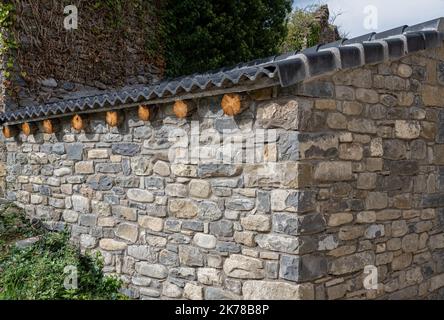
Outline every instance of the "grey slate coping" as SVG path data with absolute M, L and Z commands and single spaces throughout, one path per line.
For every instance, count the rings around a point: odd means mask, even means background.
M 318 76 L 339 70 L 353 68 L 368 64 L 374 64 L 403 57 L 408 54 L 423 50 L 442 46 L 444 39 L 444 17 L 411 26 L 402 26 L 378 33 L 371 33 L 350 39 L 344 39 L 328 44 L 311 47 L 299 52 L 290 52 L 268 58 L 255 60 L 232 67 L 182 77 L 175 79 L 168 79 L 154 85 L 129 88 L 57 102 L 26 107 L 0 114 L 0 124 L 12 122 L 18 123 L 44 117 L 62 116 L 68 113 L 78 113 L 116 107 L 129 104 L 141 103 L 150 104 L 150 101 L 175 98 L 180 99 L 185 94 L 196 94 L 217 89 L 230 88 L 242 85 L 252 85 L 264 79 L 273 79 L 283 87 L 289 86 L 309 79 Z

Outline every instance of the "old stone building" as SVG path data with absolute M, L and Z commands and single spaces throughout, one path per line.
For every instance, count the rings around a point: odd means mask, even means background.
M 440 299 L 444 296 L 444 23 L 442 18 L 427 23 L 341 41 L 213 72 L 159 83 L 16 109 L 7 109 L 0 118 L 8 133 L 21 128 L 35 128 L 3 140 L 7 150 L 0 171 L 4 179 L 6 198 L 25 208 L 29 215 L 43 220 L 52 229 L 59 230 L 68 224 L 74 241 L 84 250 L 101 252 L 105 260 L 105 272 L 118 275 L 124 282 L 127 294 L 134 298 L 179 299 Z M 50 119 L 60 127 L 55 133 L 44 133 L 42 121 Z M 151 115 L 148 121 L 140 120 L 140 104 L 148 106 Z M 240 109 L 221 108 L 221 104 L 239 99 Z M 79 131 L 73 128 L 72 120 L 83 121 Z M 118 117 L 118 126 L 106 117 L 111 114 Z M 186 112 L 179 112 L 179 101 Z

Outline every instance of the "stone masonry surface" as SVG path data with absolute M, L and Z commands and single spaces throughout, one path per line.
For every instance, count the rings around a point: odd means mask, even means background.
M 367 66 L 340 72 L 290 87 L 265 89 L 258 94 L 243 94 L 244 112 L 233 118 L 222 115 L 219 96 L 196 100 L 197 109 L 189 119 L 179 120 L 173 114 L 171 105 L 160 107 L 154 119 L 148 123 L 138 120 L 135 110 L 127 109 L 122 127 L 108 128 L 101 113 L 91 116 L 85 131 L 75 132 L 65 119 L 61 132 L 52 135 L 38 134 L 5 140 L 6 158 L 0 171 L 6 182 L 6 196 L 27 210 L 29 214 L 45 221 L 50 228 L 59 230 L 69 225 L 74 241 L 84 250 L 101 252 L 105 260 L 105 272 L 119 276 L 125 283 L 125 292 L 133 298 L 150 299 L 406 299 L 410 298 L 433 299 L 444 298 L 444 49 L 430 49 L 389 63 Z M 259 135 L 251 129 L 265 129 L 265 133 L 276 132 L 275 139 L 268 139 L 260 151 L 262 158 L 275 158 L 277 162 L 239 163 L 216 163 L 209 161 L 194 163 L 171 162 L 171 155 L 182 155 L 190 143 L 177 144 L 170 134 L 179 128 L 190 133 L 192 121 L 197 121 L 200 129 L 231 130 L 232 134 Z M 366 266 L 377 267 L 377 287 L 369 290 L 364 287 Z M 204 147 L 212 143 L 201 136 L 201 143 Z

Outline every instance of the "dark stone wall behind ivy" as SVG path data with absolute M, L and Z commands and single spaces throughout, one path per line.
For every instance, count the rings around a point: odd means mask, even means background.
M 9 30 L 18 47 L 9 52 L 15 61 L 9 77 L 3 77 L 2 85 L 6 87 L 6 95 L 11 98 L 12 103 L 7 103 L 10 109 L 40 102 L 50 102 L 69 97 L 74 97 L 79 94 L 129 85 L 154 83 L 162 77 L 164 66 L 158 14 L 159 5 L 153 0 L 107 0 L 97 1 L 75 0 L 66 1 L 50 0 L 39 1 L 9 0 L 14 6 L 13 23 Z M 75 5 L 78 9 L 78 30 L 68 30 L 64 29 L 64 8 L 68 5 Z

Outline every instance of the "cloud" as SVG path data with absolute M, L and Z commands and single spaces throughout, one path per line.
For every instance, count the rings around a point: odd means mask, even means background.
M 315 3 L 328 3 L 331 13 L 341 13 L 337 18 L 335 22 L 340 27 L 342 31 L 347 33 L 349 38 L 365 34 L 371 32 L 378 32 L 404 25 L 412 25 L 444 16 L 444 0 L 349 0 L 327 0 L 323 1 L 295 0 L 294 5 L 298 7 L 303 7 Z M 374 6 L 377 10 L 378 23 L 376 30 L 369 30 L 364 27 L 364 22 L 367 15 L 363 12 L 367 6 Z

